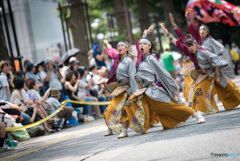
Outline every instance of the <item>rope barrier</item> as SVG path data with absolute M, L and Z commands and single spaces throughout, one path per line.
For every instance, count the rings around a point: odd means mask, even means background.
M 28 129 L 41 124 L 54 116 L 58 113 L 65 107 L 68 102 L 79 104 L 86 105 L 84 104 L 95 105 L 108 105 L 112 102 L 111 101 L 103 102 L 97 102 L 81 101 L 77 101 L 68 99 L 64 101 L 63 101 L 61 106 L 54 112 L 50 115 L 45 118 L 31 124 L 25 125 L 26 126 L 16 127 L 6 127 L 6 131 L 16 131 L 24 129 Z

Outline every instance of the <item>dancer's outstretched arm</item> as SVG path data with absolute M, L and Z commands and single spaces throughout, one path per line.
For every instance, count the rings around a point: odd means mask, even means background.
M 200 44 L 201 46 L 201 35 L 200 37 L 198 29 L 194 26 L 192 25 L 190 17 L 190 11 L 188 10 L 185 15 L 185 16 L 187 20 L 188 28 L 187 29 L 190 34 L 195 38 L 199 46 Z
M 185 39 L 184 33 L 182 31 L 176 24 L 174 20 L 173 14 L 171 13 L 169 13 L 169 17 L 170 21 L 172 24 L 174 28 L 174 30 L 178 37 L 181 38 Z

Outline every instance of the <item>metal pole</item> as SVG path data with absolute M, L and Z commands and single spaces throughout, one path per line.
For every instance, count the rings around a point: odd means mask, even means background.
M 71 44 L 70 36 L 69 33 L 68 20 L 67 18 L 66 23 L 67 33 L 69 45 L 69 49 L 72 49 Z
M 14 70 L 15 68 L 14 61 L 14 57 L 12 49 L 11 39 L 10 38 L 8 26 L 6 17 L 5 8 L 3 2 L 3 0 L 0 0 L 0 6 L 2 6 L 2 11 L 4 23 L 6 32 L 7 38 L 9 48 L 10 56 L 11 54 L 10 59 L 11 61 L 14 66 Z
M 88 30 L 89 32 L 91 45 L 93 46 L 93 42 L 91 30 L 89 17 L 88 10 L 88 2 L 87 4 L 86 0 L 85 1 L 85 5 L 86 13 L 88 24 Z
M 58 3 L 58 8 L 60 13 L 60 17 L 62 28 L 64 41 L 65 49 L 66 52 L 68 50 L 66 40 L 64 29 L 64 25 L 62 15 L 62 10 L 61 5 L 62 4 Z
M 128 8 L 126 0 L 123 0 L 124 10 L 125 14 L 125 18 L 127 27 L 129 40 L 130 44 L 133 44 L 133 37 L 131 27 L 131 26 L 130 22 L 131 24 L 128 10 Z
M 162 43 L 161 39 L 161 35 L 159 31 L 159 23 L 158 25 L 157 15 L 154 15 L 154 19 L 156 27 L 158 37 L 159 41 L 160 48 L 160 52 L 163 52 Z
M 16 32 L 15 25 L 13 18 L 12 10 L 10 1 L 8 0 L 7 0 L 9 12 L 11 21 L 12 28 L 14 37 L 15 45 L 16 45 L 17 55 L 20 57 L 21 56 L 18 43 L 17 36 Z M 23 68 L 21 58 L 19 58 L 20 65 L 20 69 L 23 70 Z
M 86 34 L 87 35 L 85 35 L 87 40 L 85 41 L 87 41 L 88 49 L 89 50 L 90 49 L 89 45 L 89 41 L 88 37 L 86 24 L 84 11 L 84 7 L 82 3 L 82 0 L 80 5 L 83 15 L 82 13 L 83 19 L 84 27 Z

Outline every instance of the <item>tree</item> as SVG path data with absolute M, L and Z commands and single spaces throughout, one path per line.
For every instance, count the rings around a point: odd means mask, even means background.
M 79 48 L 82 52 L 86 52 L 83 54 L 78 54 L 77 57 L 81 65 L 88 67 L 88 58 L 87 53 L 89 49 L 89 47 L 86 34 L 87 32 L 84 25 L 87 25 L 83 22 L 85 21 L 86 23 L 86 20 L 84 16 L 84 10 L 82 6 L 74 6 L 70 7 L 70 15 L 68 19 L 69 26 L 71 30 L 73 39 L 74 45 L 75 48 Z M 82 0 L 67 0 L 69 4 L 77 4 L 82 2 Z
M 148 0 L 136 0 L 138 7 L 139 10 L 138 17 L 140 25 L 141 33 L 150 26 L 150 22 L 148 14 Z
M 2 16 L 0 12 L 0 59 L 2 60 L 9 59 L 9 56 L 7 47 L 4 34 L 2 19 Z
M 117 20 L 118 31 L 119 35 L 124 36 L 122 37 L 126 37 L 125 40 L 125 41 L 127 40 L 127 36 L 128 32 L 127 31 L 126 20 L 125 18 L 123 5 L 122 0 L 113 0 L 114 8 L 114 12 L 116 13 L 115 16 Z M 122 39 L 121 41 L 123 41 Z

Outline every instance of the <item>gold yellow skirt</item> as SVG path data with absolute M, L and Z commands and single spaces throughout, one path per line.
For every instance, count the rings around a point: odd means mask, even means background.
M 221 100 L 226 111 L 227 110 L 228 110 L 236 108 L 240 103 L 240 89 L 233 83 L 231 79 L 228 79 L 229 81 L 228 85 L 224 88 L 220 83 L 215 80 L 215 86 L 216 90 L 219 100 Z
M 172 99 L 170 103 L 168 103 L 156 101 L 152 99 L 145 94 L 144 93 L 144 98 L 146 98 L 148 105 L 157 115 L 164 129 L 174 128 L 177 125 L 184 122 L 191 116 L 194 114 L 194 110 L 184 104 L 179 104 L 172 101 Z
M 141 133 L 145 133 L 148 129 L 154 125 L 155 121 L 155 119 L 159 121 L 159 118 L 157 118 L 155 112 L 152 111 L 147 101 L 142 95 L 137 97 L 132 94 L 128 100 L 126 102 L 122 111 L 122 114 L 120 120 L 121 123 L 127 121 L 128 121 L 128 127 L 135 131 L 136 132 Z
M 208 76 L 203 81 L 196 85 L 194 89 L 194 93 L 192 103 L 192 108 L 195 110 L 203 112 L 208 114 L 213 113 L 215 113 L 219 111 L 219 110 L 214 99 L 215 91 L 214 81 L 213 78 L 212 78 Z
M 122 125 L 119 123 L 120 115 L 121 117 L 121 112 L 125 102 L 127 99 L 128 95 L 126 92 L 126 91 L 121 94 L 112 98 L 111 104 L 108 105 L 104 113 L 105 122 L 108 127 L 116 133 L 120 133 L 122 129 Z
M 191 102 L 192 101 L 192 97 L 190 96 L 192 96 L 190 92 L 192 81 L 192 79 L 190 75 L 186 75 L 185 74 L 184 79 L 183 94 L 186 102 Z
M 127 126 L 137 132 L 144 133 L 153 125 L 154 121 L 158 119 L 161 123 L 163 127 L 163 129 L 173 128 L 174 127 L 180 123 L 185 122 L 194 112 L 194 110 L 183 104 L 179 104 L 175 103 L 172 100 L 170 103 L 166 103 L 153 100 L 145 94 L 144 94 L 138 99 L 141 99 L 136 101 L 136 98 L 132 95 L 125 104 L 124 107 L 120 121 L 121 122 L 127 121 L 128 120 L 129 125 Z

